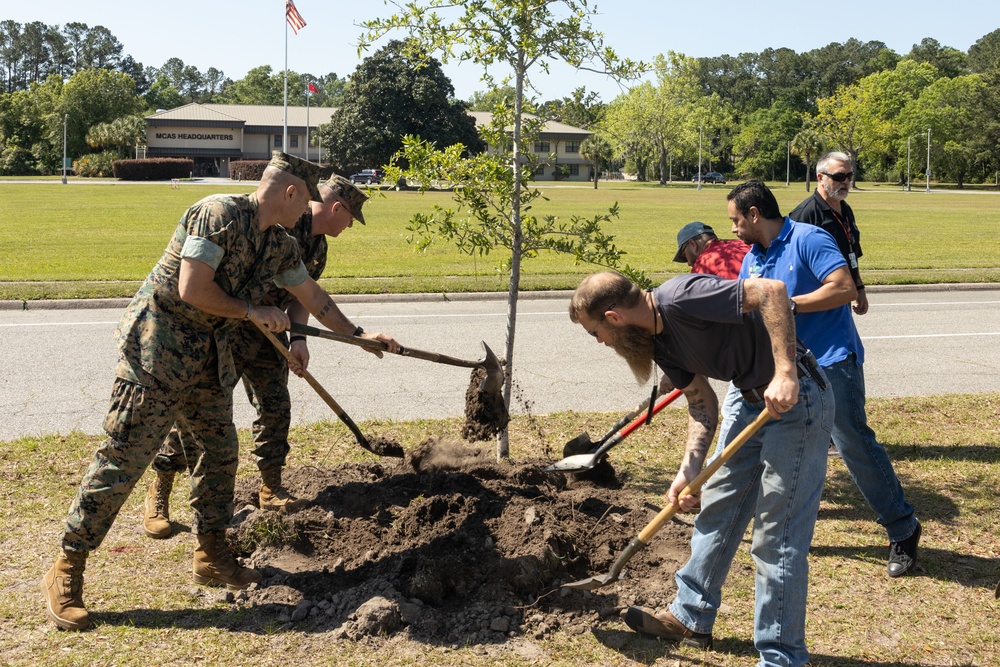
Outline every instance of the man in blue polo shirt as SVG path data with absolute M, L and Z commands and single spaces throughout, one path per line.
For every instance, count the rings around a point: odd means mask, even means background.
M 916 562 L 921 529 L 913 508 L 905 499 L 903 490 L 884 448 L 877 440 L 866 419 L 863 367 L 864 349 L 848 305 L 858 297 L 855 282 L 845 260 L 832 236 L 818 227 L 795 222 L 781 215 L 773 193 L 760 181 L 751 181 L 734 188 L 728 196 L 728 209 L 734 232 L 752 248 L 744 259 L 739 278 L 769 278 L 784 281 L 792 301 L 797 336 L 813 352 L 828 378 L 834 393 L 836 408 L 832 436 L 854 481 L 886 530 L 891 544 L 887 568 L 889 577 L 899 577 L 911 571 Z

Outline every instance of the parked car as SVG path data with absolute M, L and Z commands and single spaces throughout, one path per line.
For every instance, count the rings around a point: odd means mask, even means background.
M 381 183 L 383 175 L 383 170 L 379 169 L 363 169 L 359 172 L 351 175 L 348 179 L 355 184 L 364 184 L 368 185 Z
M 724 184 L 726 183 L 726 179 L 723 174 L 713 171 L 702 174 L 701 181 L 703 183 L 711 183 Z M 699 178 L 697 173 L 691 179 L 692 182 L 698 182 Z

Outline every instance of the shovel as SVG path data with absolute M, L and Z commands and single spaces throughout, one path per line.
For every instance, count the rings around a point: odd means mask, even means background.
M 590 440 L 589 432 L 585 431 L 568 441 L 564 444 L 563 453 L 563 457 L 581 453 L 592 454 L 611 437 L 623 428 L 639 415 L 646 412 L 649 408 L 648 402 L 644 401 L 623 417 L 602 436 L 598 441 L 594 442 Z
M 354 435 L 358 444 L 365 449 L 377 455 L 399 458 L 403 458 L 404 453 L 401 447 L 397 444 L 384 443 L 380 451 L 375 449 L 353 421 L 336 401 L 309 372 L 303 369 L 302 376 Z M 280 353 L 290 362 L 298 364 L 298 360 L 282 343 L 277 337 L 262 325 L 255 323 L 258 328 L 271 342 Z
M 482 368 L 487 373 L 479 389 L 488 394 L 496 396 L 500 394 L 504 379 L 503 369 L 499 359 L 486 344 L 482 342 L 486 357 L 481 361 L 464 360 L 437 353 L 401 346 L 397 354 L 443 364 L 467 368 Z M 383 342 L 335 332 L 292 322 L 290 329 L 291 333 L 318 337 L 388 353 L 388 346 Z
M 573 455 L 562 459 L 544 469 L 545 472 L 582 472 L 591 469 L 598 464 L 607 452 L 618 444 L 626 437 L 646 422 L 647 416 L 643 414 L 625 427 L 616 435 L 608 439 L 602 444 L 593 453 Z M 676 389 L 662 398 L 654 405 L 652 411 L 654 415 L 682 395 L 681 390 Z
M 673 504 L 660 511 L 657 515 L 627 546 L 617 558 L 608 573 L 569 583 L 563 584 L 564 588 L 593 591 L 618 580 L 626 563 L 637 553 L 647 546 L 652 539 L 666 523 L 681 509 L 679 505 Z M 769 420 L 770 416 L 766 409 L 725 447 L 721 454 L 717 457 L 681 491 L 678 498 L 697 493 L 703 484 L 762 426 Z

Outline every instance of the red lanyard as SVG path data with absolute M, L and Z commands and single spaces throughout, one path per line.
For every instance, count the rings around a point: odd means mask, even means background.
M 831 207 L 831 212 L 842 228 L 845 234 L 849 244 L 849 247 L 853 247 L 852 236 L 850 231 L 849 226 L 845 225 L 838 214 Z

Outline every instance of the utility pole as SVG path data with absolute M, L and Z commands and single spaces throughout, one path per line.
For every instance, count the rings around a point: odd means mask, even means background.
M 790 186 L 790 139 L 787 143 L 786 164 L 786 187 Z
M 698 180 L 697 189 L 701 190 L 702 188 L 702 128 L 700 125 L 699 130 L 699 153 L 698 176 Z
M 931 165 L 930 159 L 931 153 L 931 128 L 927 128 L 927 157 L 926 180 L 926 191 L 928 194 L 931 190 L 930 187 Z
M 64 122 L 63 145 L 63 154 L 62 177 L 62 184 L 67 184 L 66 166 L 67 156 L 67 133 L 68 113 L 64 115 Z

